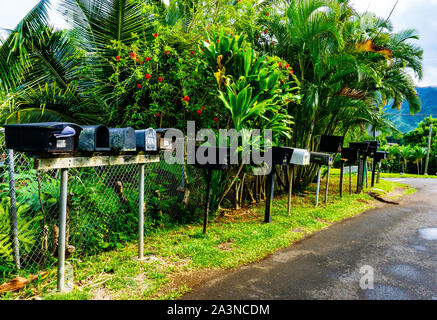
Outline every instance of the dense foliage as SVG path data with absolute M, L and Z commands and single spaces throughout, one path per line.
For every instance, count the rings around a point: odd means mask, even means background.
M 152 127 L 172 127 L 185 130 L 187 120 L 195 120 L 197 128 L 258 129 L 271 129 L 274 134 L 274 143 L 318 151 L 321 134 L 345 135 L 346 140 L 363 139 L 368 126 L 384 132 L 397 131 L 381 109 L 388 103 L 396 111 L 406 101 L 411 113 L 419 112 L 421 104 L 410 73 L 422 76 L 422 50 L 413 43 L 418 37 L 416 30 L 405 30 L 394 34 L 391 23 L 371 13 L 356 13 L 348 0 L 288 0 L 284 1 L 220 0 L 201 2 L 189 0 L 152 1 L 148 0 L 60 0 L 57 8 L 70 26 L 67 30 L 59 30 L 49 24 L 50 0 L 41 0 L 11 32 L 0 47 L 0 120 L 4 123 L 17 123 L 60 120 L 82 124 L 101 123 L 111 126 Z M 264 177 L 252 177 L 249 165 L 242 165 L 213 175 L 213 210 L 221 205 L 240 207 L 245 202 L 256 202 L 264 197 Z M 414 148 L 414 160 L 401 149 L 392 164 L 405 169 L 411 160 L 421 170 L 424 149 Z M 92 207 L 107 188 L 104 180 L 93 185 L 100 193 L 93 196 L 92 192 L 77 190 L 75 199 Z M 295 175 L 295 190 L 306 187 L 312 180 L 316 172 L 314 166 L 299 167 Z M 426 125 L 405 137 L 406 142 L 422 148 Z M 121 232 L 88 245 L 92 247 L 115 243 L 130 232 Z M 195 187 L 186 173 L 183 205 L 188 208 L 191 190 Z M 290 175 L 283 171 L 278 177 L 283 188 L 290 183 Z M 22 207 L 23 214 L 41 212 L 35 200 L 33 208 Z M 113 222 L 129 228 L 131 221 L 128 215 L 122 215 L 126 220 Z M 159 199 L 149 199 L 151 207 L 163 204 Z M 118 205 L 107 210 L 130 212 Z M 28 203 L 33 196 L 29 195 L 19 203 Z M 4 206 L 0 219 L 4 219 Z

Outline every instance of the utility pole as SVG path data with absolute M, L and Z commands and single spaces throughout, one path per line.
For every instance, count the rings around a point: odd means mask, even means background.
M 432 123 L 431 123 L 429 128 L 430 132 L 429 130 L 428 147 L 427 154 L 426 158 L 425 165 L 424 175 L 428 175 L 428 167 L 430 152 L 431 147 L 432 129 Z

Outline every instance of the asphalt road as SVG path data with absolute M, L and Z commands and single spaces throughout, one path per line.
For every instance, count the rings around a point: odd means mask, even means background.
M 430 299 L 437 300 L 437 179 L 388 179 L 408 184 L 418 189 L 417 193 L 405 197 L 399 205 L 388 205 L 382 208 L 374 209 L 356 217 L 334 225 L 297 244 L 276 253 L 257 263 L 245 266 L 205 283 L 182 297 L 182 299 L 202 300 L 269 299 L 277 300 L 302 299 L 397 299 Z

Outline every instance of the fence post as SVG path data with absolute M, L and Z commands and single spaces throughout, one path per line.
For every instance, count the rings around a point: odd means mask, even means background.
M 17 212 L 16 195 L 15 182 L 14 157 L 14 152 L 11 148 L 7 150 L 8 156 L 8 164 L 9 182 L 9 186 L 10 204 L 11 202 L 10 211 L 10 215 L 11 235 L 13 252 L 14 264 L 17 269 L 21 269 L 20 257 L 19 248 L 18 229 Z
M 64 168 L 61 169 L 60 186 L 60 201 L 59 224 L 59 230 L 58 253 L 58 274 L 57 289 L 59 292 L 63 292 L 65 287 L 65 258 L 66 236 L 66 221 L 67 199 L 68 171 L 68 169 Z
M 145 163 L 144 165 L 143 163 L 139 165 L 139 200 L 138 223 L 138 240 L 139 244 L 138 251 L 138 259 L 140 260 L 144 258 L 144 189 L 145 167 Z

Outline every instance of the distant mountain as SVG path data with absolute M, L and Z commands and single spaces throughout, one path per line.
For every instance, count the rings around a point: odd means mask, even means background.
M 416 89 L 421 99 L 422 103 L 422 108 L 420 112 L 414 115 L 410 115 L 408 103 L 404 102 L 402 105 L 401 110 L 391 109 L 389 106 L 384 109 L 387 114 L 390 114 L 390 120 L 393 121 L 397 128 L 404 133 L 409 131 L 415 129 L 422 120 L 430 115 L 437 119 L 437 87 L 417 87 Z

